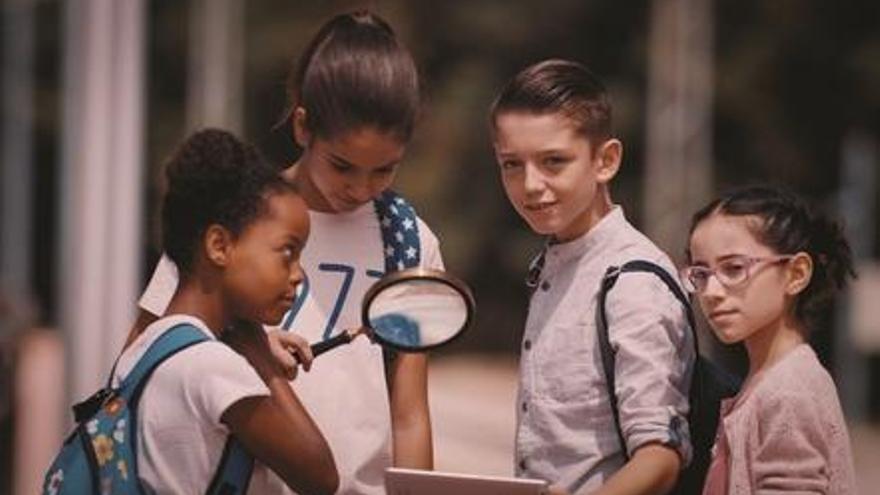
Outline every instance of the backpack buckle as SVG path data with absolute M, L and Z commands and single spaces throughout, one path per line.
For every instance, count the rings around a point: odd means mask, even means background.
M 86 399 L 72 406 L 75 422 L 80 423 L 94 416 L 99 410 L 113 394 L 112 390 L 108 388 L 102 388 Z
M 616 281 L 623 269 L 622 266 L 610 266 L 606 271 L 603 277 L 602 281 L 602 285 L 608 290 L 616 283 Z

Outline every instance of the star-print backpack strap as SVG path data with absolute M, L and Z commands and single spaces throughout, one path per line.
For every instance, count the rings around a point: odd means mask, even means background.
M 386 274 L 396 271 L 420 266 L 421 250 L 417 218 L 415 210 L 404 198 L 393 191 L 387 189 L 374 202 L 375 211 L 378 217 L 382 236 L 383 254 Z M 386 378 L 390 377 L 391 366 L 396 356 L 394 351 L 383 347 L 383 356 L 385 363 Z
M 385 267 L 385 273 L 419 266 L 421 256 L 417 217 L 414 209 L 403 197 L 392 191 L 386 190 L 380 197 L 373 201 L 380 224 L 383 244 Z

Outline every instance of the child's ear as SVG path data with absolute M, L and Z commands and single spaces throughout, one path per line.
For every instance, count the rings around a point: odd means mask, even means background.
M 619 139 L 611 138 L 602 143 L 596 151 L 597 172 L 596 177 L 599 183 L 607 184 L 614 178 L 620 167 L 622 156 L 622 144 Z
M 293 126 L 294 138 L 297 144 L 302 148 L 306 148 L 310 142 L 312 137 L 310 131 L 308 130 L 306 118 L 306 111 L 302 106 L 297 106 L 294 110 L 291 118 Z
M 233 245 L 233 234 L 226 228 L 217 224 L 212 224 L 207 228 L 203 237 L 205 254 L 208 261 L 213 264 L 220 267 L 225 267 L 229 262 Z
M 798 294 L 807 288 L 811 279 L 813 271 L 813 262 L 811 256 L 803 251 L 795 254 L 788 264 L 788 279 L 785 290 L 787 295 L 793 296 Z

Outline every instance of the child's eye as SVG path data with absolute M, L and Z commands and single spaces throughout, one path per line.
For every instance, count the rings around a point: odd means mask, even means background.
M 331 162 L 331 166 L 337 171 L 341 173 L 345 173 L 351 171 L 352 167 L 346 164 L 342 164 L 337 162 Z
M 287 245 L 282 248 L 282 255 L 286 263 L 289 263 L 296 259 L 296 250 L 292 245 Z
M 395 168 L 394 166 L 385 166 L 374 170 L 374 172 L 373 173 L 380 176 L 386 176 L 394 172 Z
M 512 170 L 521 166 L 521 162 L 514 160 L 500 160 L 499 164 L 502 170 Z
M 565 157 L 557 156 L 548 156 L 543 159 L 543 164 L 546 166 L 559 166 L 564 164 L 568 161 Z
M 747 267 L 746 262 L 739 260 L 732 260 L 723 263 L 718 268 L 719 273 L 728 280 L 735 281 L 741 279 Z
M 692 267 L 688 274 L 688 278 L 695 284 L 693 285 L 701 286 L 705 284 L 708 279 L 710 275 L 710 271 L 704 267 Z

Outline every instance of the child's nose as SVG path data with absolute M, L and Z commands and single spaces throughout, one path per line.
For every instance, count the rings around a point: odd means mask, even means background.
M 372 199 L 373 193 L 369 178 L 356 178 L 349 183 L 347 192 L 351 199 L 353 199 L 359 202 L 365 202 Z
M 304 279 L 304 272 L 301 266 L 298 261 L 295 261 L 290 271 L 289 282 L 291 286 L 295 287 L 302 283 Z
M 527 164 L 524 168 L 524 188 L 526 192 L 540 192 L 544 186 L 544 179 L 539 169 L 531 164 Z

